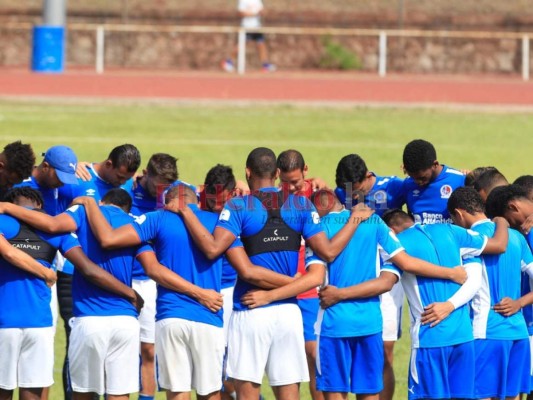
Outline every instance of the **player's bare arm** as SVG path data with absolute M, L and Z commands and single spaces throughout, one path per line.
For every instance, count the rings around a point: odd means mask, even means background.
M 134 227 L 130 224 L 124 225 L 116 229 L 113 229 L 102 213 L 94 198 L 86 196 L 75 198 L 73 204 L 84 205 L 89 224 L 93 233 L 102 247 L 106 249 L 121 248 L 141 244 L 141 241 Z
M 334 305 L 341 301 L 362 298 L 374 297 L 384 293 L 390 291 L 394 285 L 398 281 L 398 277 L 396 274 L 386 271 L 382 271 L 379 277 L 351 286 L 344 288 L 340 288 L 330 285 L 321 288 L 319 292 L 320 304 L 323 309 L 325 309 Z
M 235 247 L 230 249 L 226 253 L 226 257 L 238 274 L 240 278 L 256 286 L 266 289 L 272 289 L 291 283 L 295 278 L 286 275 L 280 274 L 266 268 L 253 264 L 250 260 L 243 247 Z
M 154 252 L 150 251 L 146 251 L 136 256 L 143 267 L 147 275 L 158 284 L 176 292 L 182 293 L 196 300 L 211 311 L 216 313 L 223 305 L 223 296 L 219 293 L 210 289 L 204 289 L 184 279 L 177 274 L 161 264 L 159 262 Z
M 262 290 L 256 291 L 250 291 L 241 297 L 241 301 L 250 308 L 254 308 L 269 304 L 273 302 L 293 297 L 308 290 L 319 286 L 323 283 L 325 276 L 325 266 L 322 264 L 311 264 L 307 270 L 307 274 L 301 276 L 297 279 L 286 285 L 267 291 Z
M 400 251 L 392 257 L 389 260 L 404 271 L 417 275 L 424 276 L 430 278 L 435 278 L 451 280 L 462 285 L 467 279 L 467 274 L 465 270 L 461 265 L 454 268 L 442 267 L 411 256 L 404 251 Z
M 87 280 L 101 288 L 115 294 L 128 300 L 139 310 L 143 307 L 143 299 L 130 287 L 126 285 L 104 270 L 94 263 L 88 258 L 80 247 L 75 247 L 64 254 L 64 255 Z
M 68 214 L 64 213 L 55 216 L 51 216 L 45 213 L 23 207 L 12 203 L 2 202 L 0 205 L 0 213 L 7 214 L 35 228 L 44 232 L 53 234 L 58 233 L 63 233 L 76 231 L 77 227 L 76 223 Z
M 488 238 L 487 243 L 482 253 L 485 254 L 500 254 L 506 251 L 509 236 L 508 231 L 509 225 L 507 221 L 502 217 L 495 217 L 494 221 L 496 225 L 496 229 L 493 238 Z
M 42 265 L 32 257 L 21 250 L 12 246 L 1 234 L 0 236 L 0 253 L 3 258 L 12 265 L 36 276 L 44 280 L 49 287 L 53 286 L 57 280 L 57 275 L 53 270 Z
M 344 227 L 329 241 L 324 232 L 319 233 L 306 240 L 306 244 L 323 260 L 331 263 L 346 246 L 352 237 L 360 223 L 366 221 L 375 211 L 362 203 L 353 206 L 350 217 Z

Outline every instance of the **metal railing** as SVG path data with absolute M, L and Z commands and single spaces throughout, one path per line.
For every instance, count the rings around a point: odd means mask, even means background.
M 106 32 L 139 32 L 162 33 L 235 33 L 238 37 L 238 47 L 237 68 L 238 74 L 244 74 L 246 70 L 246 34 L 258 32 L 269 34 L 284 35 L 296 35 L 374 37 L 378 38 L 378 61 L 377 72 L 382 77 L 387 75 L 387 44 L 388 38 L 422 37 L 427 38 L 447 38 L 481 40 L 486 39 L 510 39 L 521 40 L 521 74 L 524 81 L 530 80 L 530 42 L 533 32 L 509 32 L 429 30 L 357 29 L 293 27 L 265 27 L 258 29 L 248 29 L 232 26 L 167 26 L 120 24 L 107 24 L 103 25 L 82 23 L 72 23 L 67 25 L 68 31 L 94 31 L 96 39 L 95 69 L 97 73 L 103 73 L 105 68 L 105 42 Z M 31 23 L 7 23 L 1 29 L 16 29 L 23 30 L 32 28 Z

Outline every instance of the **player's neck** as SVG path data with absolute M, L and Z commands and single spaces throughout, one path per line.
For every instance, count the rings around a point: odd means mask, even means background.
M 251 178 L 248 183 L 251 191 L 256 191 L 265 188 L 275 187 L 275 179 L 265 178 Z

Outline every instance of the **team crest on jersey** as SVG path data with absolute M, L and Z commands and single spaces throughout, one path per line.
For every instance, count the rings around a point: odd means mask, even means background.
M 451 194 L 453 190 L 451 186 L 446 184 L 440 188 L 441 198 L 446 199 L 450 198 Z
M 314 211 L 311 213 L 312 219 L 313 224 L 319 224 L 320 222 L 320 217 L 318 213 Z
M 383 190 L 379 190 L 374 193 L 374 199 L 377 204 L 382 204 L 386 203 L 387 199 L 387 195 L 385 191 Z
M 222 221 L 229 221 L 231 212 L 227 209 L 224 209 L 221 213 L 219 217 L 219 220 Z

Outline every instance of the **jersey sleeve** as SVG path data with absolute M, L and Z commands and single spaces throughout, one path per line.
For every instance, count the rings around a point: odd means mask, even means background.
M 83 225 L 86 219 L 86 215 L 84 206 L 78 205 L 73 205 L 65 210 L 65 213 L 71 217 L 74 221 L 76 225 L 78 228 Z
M 380 255 L 384 263 L 401 251 L 405 250 L 404 249 L 399 240 L 393 231 L 378 217 L 373 216 L 365 223 L 377 223 L 378 232 L 377 232 Z
M 242 216 L 245 204 L 245 198 L 236 198 L 228 200 L 225 205 L 220 215 L 216 226 L 221 227 L 231 232 L 235 237 L 239 237 L 242 232 Z M 254 199 L 249 198 L 250 202 Z
M 397 275 L 398 279 L 400 281 L 403 271 L 396 267 L 396 266 L 389 262 L 386 262 L 381 265 L 380 272 L 389 272 L 394 274 Z
M 59 244 L 59 250 L 63 255 L 65 254 L 72 249 L 76 247 L 81 247 L 77 235 L 74 233 L 67 233 L 69 234 L 64 234 L 60 236 L 61 240 Z
M 141 242 L 147 242 L 151 240 L 155 239 L 158 233 L 159 222 L 159 218 L 162 213 L 160 212 L 150 212 L 137 217 L 135 217 L 133 222 L 131 223 L 134 228 L 139 236 Z
M 229 247 L 228 249 L 232 249 L 238 247 L 244 247 L 244 246 L 241 240 L 240 236 L 239 235 Z
M 327 263 L 325 262 L 319 257 L 313 251 L 310 247 L 306 246 L 305 253 L 305 266 L 306 270 L 311 264 L 318 264 L 327 265 Z
M 450 228 L 460 249 L 460 254 L 462 258 L 468 257 L 479 256 L 482 252 L 486 245 L 488 239 L 483 235 L 470 229 L 465 229 L 455 225 L 449 225 Z
M 320 217 L 316 209 L 309 199 L 301 196 L 297 196 L 297 200 L 301 202 L 301 217 L 303 222 L 302 231 L 302 237 L 306 240 L 315 235 L 319 233 L 324 231 L 323 227 L 321 223 Z
M 387 187 L 387 191 L 390 197 L 390 203 L 388 204 L 389 208 L 401 208 L 405 204 L 406 200 L 406 192 L 404 189 L 404 180 L 400 178 L 395 176 L 391 176 Z

